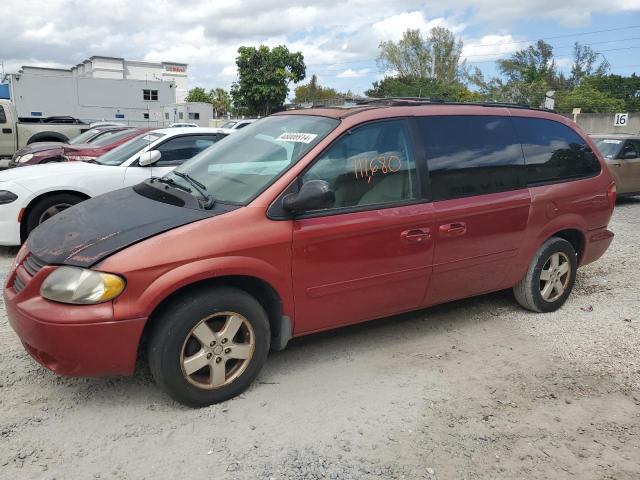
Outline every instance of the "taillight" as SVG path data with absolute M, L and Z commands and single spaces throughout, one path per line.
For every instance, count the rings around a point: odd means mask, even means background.
M 609 206 L 613 209 L 615 206 L 617 191 L 615 182 L 612 181 L 608 187 L 607 192 L 607 197 L 609 204 Z

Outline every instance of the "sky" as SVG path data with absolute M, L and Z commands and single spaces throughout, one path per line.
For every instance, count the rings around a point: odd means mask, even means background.
M 477 66 L 487 75 L 496 75 L 495 61 L 541 38 L 553 45 L 559 68 L 569 70 L 573 42 L 578 41 L 603 54 L 612 65 L 612 73 L 626 75 L 640 71 L 640 0 L 539 0 L 534 2 L 491 0 L 450 0 L 439 2 L 407 0 L 298 0 L 294 3 L 277 0 L 2 0 L 0 12 L 4 21 L 0 33 L 0 59 L 7 73 L 16 72 L 23 64 L 68 68 L 93 55 L 121 57 L 131 60 L 172 61 L 189 64 L 190 86 L 229 88 L 236 77 L 235 59 L 239 46 L 286 45 L 291 51 L 302 51 L 307 67 L 307 79 L 315 72 L 321 85 L 361 94 L 383 76 L 375 61 L 381 41 L 400 39 L 406 28 L 419 28 L 425 33 L 435 26 L 446 26 L 464 41 L 463 55 L 469 64 Z

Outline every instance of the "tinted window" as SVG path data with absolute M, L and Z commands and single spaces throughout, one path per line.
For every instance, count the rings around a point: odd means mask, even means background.
M 334 208 L 344 208 L 377 204 L 396 203 L 418 198 L 417 177 L 408 129 L 405 121 L 385 121 L 363 126 L 339 139 L 328 151 L 324 153 L 302 177 L 303 183 L 312 180 L 324 180 L 328 182 L 336 197 Z
M 620 157 L 629 159 L 632 158 L 638 158 L 640 155 L 640 142 L 632 140 L 627 140 L 620 154 Z
M 521 147 L 517 141 L 514 130 L 509 118 L 494 116 L 431 116 L 420 118 L 420 128 L 425 147 L 429 171 L 433 200 L 440 200 L 492 193 L 516 189 L 524 187 L 524 162 Z
M 5 112 L 3 107 L 1 105 L 0 108 L 0 123 L 6 123 L 7 121 Z
M 161 153 L 161 157 L 156 166 L 163 166 L 178 165 L 191 158 L 215 143 L 220 138 L 215 134 L 213 135 L 183 136 L 172 138 L 156 148 Z
M 600 164 L 591 149 L 575 131 L 561 123 L 545 119 L 514 117 L 513 121 L 524 151 L 528 184 L 555 182 L 576 178 L 591 176 L 600 172 Z

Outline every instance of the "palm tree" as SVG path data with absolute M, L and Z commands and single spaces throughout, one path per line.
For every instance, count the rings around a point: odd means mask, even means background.
M 210 94 L 211 98 L 211 102 L 213 107 L 215 118 L 218 118 L 219 114 L 223 115 L 230 110 L 231 106 L 231 98 L 228 92 L 221 88 L 216 88 L 211 90 Z

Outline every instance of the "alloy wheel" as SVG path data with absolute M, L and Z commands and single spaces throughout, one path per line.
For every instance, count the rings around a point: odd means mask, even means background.
M 562 252 L 557 252 L 552 254 L 544 265 L 540 273 L 540 292 L 543 299 L 548 302 L 553 302 L 562 296 L 568 287 L 571 275 L 571 264 L 567 255 Z

